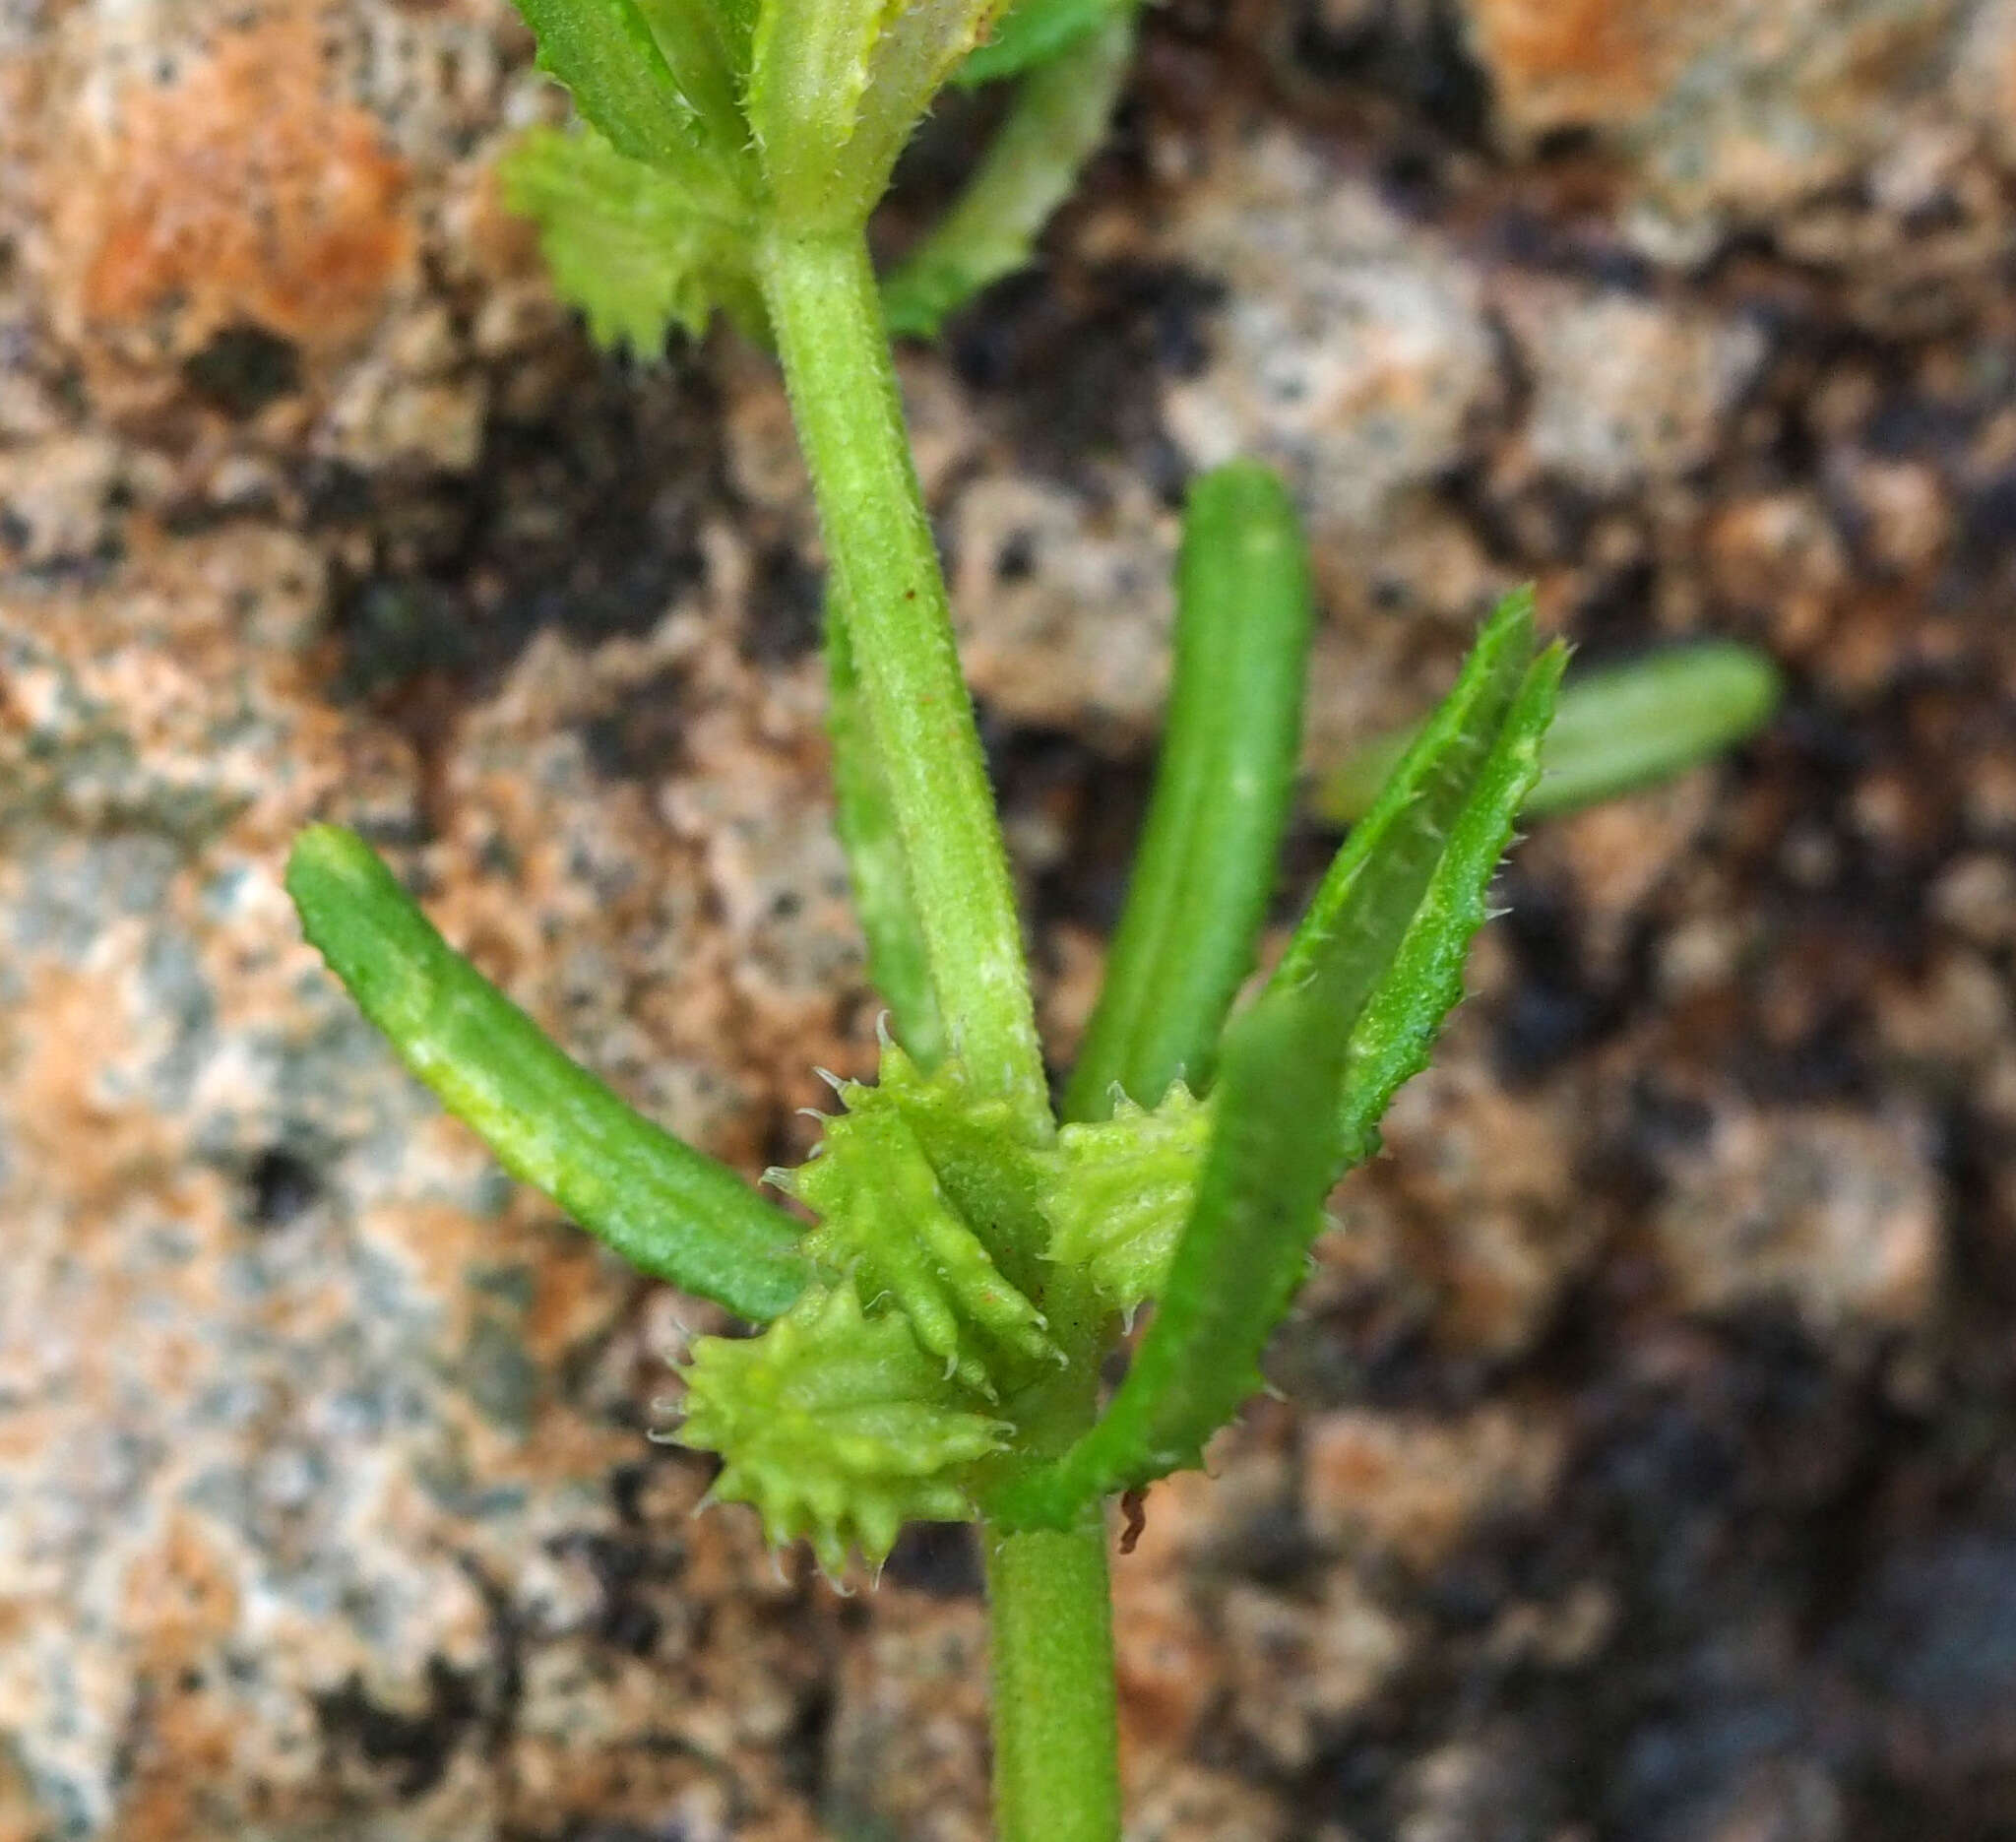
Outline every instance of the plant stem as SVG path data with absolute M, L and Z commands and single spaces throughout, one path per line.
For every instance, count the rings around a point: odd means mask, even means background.
M 943 579 L 914 469 L 874 280 L 861 237 L 771 239 L 763 250 L 761 278 L 820 512 L 852 667 L 886 784 L 946 1033 L 975 1086 L 1013 1105 L 1024 1128 L 1043 1137 L 1053 1128 L 1005 855 L 953 635 Z M 1070 1531 L 988 1537 L 995 1674 L 996 1789 L 1001 1842 L 1114 1842 L 1119 1824 L 1110 1611 L 1102 1521 L 1095 1514 Z
M 836 237 L 771 236 L 763 246 L 759 271 L 880 760 L 883 765 L 947 1037 L 976 1090 L 1009 1103 L 1025 1132 L 1046 1138 L 1053 1126 L 1007 863 L 969 695 L 959 666 L 942 573 L 911 455 L 882 312 L 864 239 L 858 231 Z
M 836 828 L 847 857 L 856 912 L 866 941 L 870 978 L 892 1013 L 896 1038 L 922 1066 L 930 1069 L 945 1058 L 946 1047 L 925 941 L 889 794 L 887 776 L 877 752 L 837 583 L 828 587 L 824 627 L 828 676 L 828 726 L 835 793 Z
M 1114 1842 L 1120 1832 L 1113 1647 L 1103 1518 L 1096 1508 L 1071 1530 L 1003 1534 L 984 1528 L 991 1621 L 995 1820 L 997 1842 Z

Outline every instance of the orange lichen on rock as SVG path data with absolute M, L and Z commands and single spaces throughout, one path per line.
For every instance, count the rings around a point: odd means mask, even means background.
M 202 58 L 165 83 L 130 83 L 121 94 L 115 124 L 91 153 L 88 173 L 68 175 L 53 218 L 64 293 L 74 319 L 96 331 L 143 330 L 165 356 L 187 353 L 222 325 L 247 322 L 315 347 L 361 333 L 413 264 L 416 231 L 406 211 L 408 164 L 388 149 L 376 118 L 334 92 L 329 53 L 313 10 L 303 7 L 218 33 Z
M 1517 134 L 1538 134 L 1561 126 L 1614 124 L 1634 117 L 1654 104 L 1670 76 L 1670 28 L 1659 17 L 1671 10 L 1654 0 L 1476 0 L 1470 11 L 1480 58 L 1493 76 L 1500 110 Z

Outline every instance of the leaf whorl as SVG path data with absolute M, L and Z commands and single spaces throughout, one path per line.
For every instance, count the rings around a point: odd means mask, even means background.
M 674 1437 L 725 1460 L 711 1499 L 752 1503 L 773 1543 L 807 1539 L 830 1575 L 842 1572 L 851 1552 L 879 1564 L 905 1520 L 970 1520 L 976 1467 L 1013 1444 L 1015 1404 L 1060 1356 L 1036 1302 L 1009 1275 L 1067 1264 L 1088 1271 L 1107 1305 L 1125 1311 L 1160 1293 L 1173 1245 L 1192 1208 L 1210 1137 L 1212 1109 L 1178 1084 L 1155 1112 L 1125 1103 L 1108 1121 L 1065 1128 L 1052 1147 L 1025 1144 L 1003 1104 L 976 1101 L 955 1064 L 925 1073 L 894 1043 L 885 1046 L 879 1084 L 842 1083 L 843 1112 L 828 1119 L 820 1148 L 804 1166 L 770 1177 L 820 1217 L 800 1244 L 821 1277 L 792 1309 L 754 1338 L 698 1340 L 686 1369 L 687 1419 Z
M 982 1410 L 917 1343 L 901 1313 L 865 1310 L 851 1279 L 810 1289 L 790 1310 L 755 1337 L 698 1339 L 685 1367 L 686 1408 L 677 1442 L 720 1454 L 725 1460 L 709 1498 L 754 1505 L 773 1544 L 806 1539 L 829 1576 L 838 1579 L 854 1552 L 878 1567 L 908 1520 L 966 1520 L 975 1513 L 960 1471 L 1003 1448 L 1012 1429 Z
M 880 1084 L 843 1084 L 844 1112 L 829 1119 L 816 1155 L 795 1171 L 770 1173 L 771 1180 L 820 1216 L 800 1244 L 822 1277 L 789 1312 L 754 1338 L 697 1340 L 686 1369 L 686 1419 L 673 1437 L 725 1460 L 712 1499 L 754 1504 L 773 1543 L 807 1539 L 830 1575 L 843 1571 L 850 1551 L 879 1565 L 904 1521 L 971 1519 L 966 1468 L 1003 1448 L 1013 1430 L 998 1406 L 1058 1357 L 1037 1305 L 1005 1274 L 990 1244 L 1025 1188 L 1033 1216 L 1037 1175 L 1015 1142 L 1004 1106 L 976 1102 L 955 1068 L 926 1075 L 894 1044 L 886 1046 Z
M 1211 1110 L 1179 1081 L 1153 1112 L 1123 1098 L 1108 1120 L 1064 1126 L 1052 1154 L 1041 1200 L 1053 1227 L 1049 1254 L 1054 1261 L 1088 1268 L 1104 1299 L 1117 1309 L 1128 1311 L 1158 1295 L 1194 1198 L 1210 1137 Z
M 949 1372 L 991 1401 L 999 1396 L 995 1371 L 1008 1383 L 1057 1356 L 1035 1304 L 1003 1276 L 984 1244 L 954 1207 L 915 1132 L 900 1108 L 870 1108 L 830 1121 L 819 1156 L 791 1175 L 787 1187 L 822 1217 L 803 1245 L 822 1266 L 850 1273 L 869 1299 L 888 1298 L 925 1351 L 941 1359 Z

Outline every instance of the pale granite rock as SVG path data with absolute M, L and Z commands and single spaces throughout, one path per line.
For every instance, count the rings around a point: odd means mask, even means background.
M 0 1667 L 0 1730 L 50 1835 L 486 1836 L 582 1811 L 664 1816 L 706 1799 L 804 1824 L 785 1793 L 743 1789 L 734 1757 L 774 1754 L 817 1660 L 794 1614 L 798 1661 L 768 1669 L 772 1707 L 738 1694 L 699 1767 L 651 1750 L 690 1683 L 762 1654 L 775 1615 L 704 1637 L 676 1609 L 697 1568 L 756 1561 L 754 1532 L 726 1518 L 684 1526 L 702 1482 L 693 1464 L 651 1461 L 636 1421 L 653 1364 L 629 1276 L 507 1184 L 464 1131 L 440 1119 L 300 943 L 277 879 L 289 831 L 321 812 L 393 836 L 421 827 L 415 753 L 371 717 L 332 711 L 304 667 L 324 585 L 312 551 L 255 529 L 203 540 L 93 596 L 15 595 L 2 607 L 16 762 L 0 882 L 9 1002 L 1 1035 L 11 1252 L 0 1316 L 0 1586 L 12 1638 Z M 638 682 L 691 674 L 695 711 L 734 657 L 696 615 L 591 658 L 539 648 L 466 726 L 448 777 L 456 823 L 409 863 L 440 890 L 443 924 L 581 1049 L 670 1122 L 753 1166 L 770 1105 L 741 1059 L 777 1031 L 808 1059 L 846 1059 L 817 1037 L 858 960 L 833 890 L 833 847 L 715 859 L 680 843 L 637 789 L 608 789 L 588 769 L 579 723 Z M 816 770 L 816 714 L 788 695 L 706 751 L 707 782 L 734 782 L 728 761 Z M 662 953 L 654 1003 L 629 1001 L 616 963 L 645 978 Z M 590 1576 L 556 1590 L 551 1569 L 587 1556 Z M 727 963 L 750 969 L 757 1000 L 738 1003 Z
M 1103 504 L 1038 481 L 996 476 L 971 480 L 958 495 L 951 539 L 957 563 L 952 582 L 964 660 L 976 695 L 1010 720 L 1070 724 L 1108 747 L 1145 741 L 1158 730 L 1167 690 L 1176 522 L 1138 479 L 1117 478 Z
M 1463 6 L 1479 112 L 1421 99 L 1465 73 L 1440 6 L 1313 6 L 1342 51 L 1281 91 L 1211 13 L 1158 12 L 1113 154 L 1044 262 L 901 369 L 1030 895 L 1043 1007 L 1061 1048 L 1088 1008 L 1162 692 L 1174 513 L 1185 470 L 1241 449 L 1285 466 L 1319 538 L 1313 756 L 1426 707 L 1491 594 L 1534 576 L 1546 623 L 1599 646 L 1710 629 L 1764 639 L 1796 678 L 1787 724 L 1732 765 L 1548 831 L 1520 857 L 1434 1073 L 1407 1090 L 1269 1366 L 1301 1406 L 1257 1402 L 1194 1473 L 1151 1492 L 1140 1549 L 1115 1564 L 1122 1718 L 1137 1842 L 1449 1835 L 1878 1835 L 1872 1805 L 1960 1835 L 2007 1754 L 2001 1606 L 2016 1106 L 2005 869 L 2016 831 L 2006 285 L 2012 10 L 2005 0 Z M 769 360 L 727 341 L 628 371 L 587 354 L 488 177 L 509 130 L 561 112 L 505 0 L 0 0 L 0 1837 L 6 1842 L 605 1842 L 984 1832 L 980 1617 L 958 1546 L 899 1552 L 884 1593 L 843 1605 L 764 1555 L 746 1516 L 693 1516 L 706 1469 L 646 1441 L 667 1356 L 721 1314 L 631 1278 L 497 1173 L 405 1079 L 299 942 L 277 878 L 291 832 L 317 815 L 364 828 L 487 971 L 630 1097 L 748 1172 L 804 1146 L 818 1064 L 865 1072 L 875 1021 L 826 815 L 815 525 Z M 1350 47 L 1385 34 L 1439 65 L 1388 95 Z M 1277 921 L 1334 841 L 1297 834 Z
M 1672 480 L 1703 464 L 1715 449 L 1725 416 L 1765 354 L 1766 343 L 1756 328 L 1645 299 L 1526 281 L 1506 282 L 1497 298 L 1532 377 L 1533 397 L 1524 434 L 1532 465 L 1601 496 Z
M 1732 1110 L 1697 1150 L 1673 1154 L 1670 1190 L 1653 1213 L 1652 1230 L 1682 1302 L 1697 1309 L 1724 1309 L 1770 1300 L 1788 1302 L 1818 1333 L 1843 1335 L 1906 1329 L 1922 1324 L 1935 1302 L 1946 1255 L 1945 1200 L 1929 1158 L 1924 1124 L 1905 1116 L 1879 1122 L 1823 1109 L 1773 1114 Z
M 1563 129 L 1593 130 L 1626 154 L 1646 206 L 1666 222 L 1659 240 L 1677 251 L 1699 246 L 1725 223 L 1762 222 L 1858 173 L 1895 146 L 1901 123 L 1950 114 L 1949 85 L 1968 59 L 1964 30 L 1974 9 L 1966 0 L 1579 0 L 1559 6 L 1541 0 L 1465 0 L 1471 44 L 1492 81 L 1496 119 L 1507 138 L 1522 146 Z
M 1399 218 L 1357 177 L 1334 169 L 1316 148 L 1278 129 L 1228 144 L 1219 167 L 1167 232 L 1187 261 L 1226 283 L 1228 292 L 1206 367 L 1168 387 L 1166 410 L 1171 431 L 1195 466 L 1211 465 L 1244 452 L 1283 467 L 1318 532 L 1362 533 L 1379 527 L 1397 495 L 1451 464 L 1463 448 L 1467 417 L 1495 385 L 1496 368 L 1478 276 L 1443 239 Z

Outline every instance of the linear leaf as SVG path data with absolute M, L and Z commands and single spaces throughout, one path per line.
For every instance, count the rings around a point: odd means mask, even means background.
M 1116 17 L 1132 13 L 1132 0 L 1016 0 L 992 37 L 976 48 L 961 65 L 954 80 L 962 87 L 972 87 L 1020 75 L 1061 57 L 1078 42 Z
M 887 776 L 879 757 L 837 579 L 828 583 L 825 628 L 829 693 L 827 728 L 831 744 L 837 830 L 848 860 L 855 910 L 866 940 L 871 981 L 893 1014 L 895 1035 L 915 1060 L 928 1070 L 945 1057 L 947 1040 L 930 973 L 929 950 L 916 910 Z
M 772 188 L 787 222 L 820 223 L 831 212 L 845 151 L 859 125 L 862 100 L 868 89 L 876 46 L 897 9 L 887 0 L 765 0 L 756 18 L 745 110 Z
M 1376 1125 L 1398 1086 L 1423 1064 L 1446 1014 L 1461 995 L 1461 970 L 1519 806 L 1538 775 L 1540 751 L 1565 654 L 1556 646 L 1535 661 L 1530 599 L 1510 601 L 1491 618 L 1457 686 L 1378 803 L 1385 824 L 1324 890 L 1290 958 L 1253 1009 L 1227 1032 L 1215 1128 L 1196 1196 L 1156 1310 L 1127 1378 L 1098 1425 L 1054 1462 L 1005 1479 L 986 1504 L 990 1515 L 1010 1526 L 1065 1527 L 1090 1499 L 1199 1462 L 1204 1442 L 1257 1385 L 1263 1347 L 1292 1298 L 1329 1184 L 1376 1144 Z
M 692 1149 L 631 1110 L 602 1083 L 566 1056 L 533 1022 L 447 944 L 366 843 L 347 830 L 323 824 L 304 831 L 293 847 L 285 879 L 309 939 L 412 1072 L 488 1144 L 509 1173 L 542 1191 L 636 1267 L 760 1322 L 787 1309 L 806 1284 L 811 1269 L 796 1247 L 800 1228 L 723 1165 Z
M 705 126 L 710 146 L 725 151 L 743 149 L 748 134 L 738 100 L 748 73 L 751 20 L 737 7 L 719 0 L 637 0 L 638 6 L 663 55 L 681 95 Z
M 1344 1027 L 1354 1022 L 1410 927 L 1451 832 L 1533 658 L 1533 599 L 1529 589 L 1507 596 L 1488 618 L 1452 690 L 1403 756 L 1375 802 L 1332 861 L 1273 979 L 1276 986 L 1303 983 L 1320 963 L 1334 967 Z
M 1532 664 L 1512 701 L 1496 742 L 1478 773 L 1471 798 L 1456 820 L 1414 918 L 1351 1032 L 1341 1105 L 1341 1157 L 1347 1168 L 1361 1162 L 1377 1149 L 1379 1123 L 1399 1087 L 1426 1065 L 1443 1022 L 1462 996 L 1462 974 L 1471 940 L 1487 917 L 1486 898 L 1492 876 L 1512 838 L 1514 823 L 1541 771 L 1542 746 L 1566 658 L 1565 649 L 1554 645 Z
M 1213 1136 L 1191 1216 L 1180 1239 L 1153 1321 L 1137 1350 L 1126 1380 L 1094 1428 L 1050 1464 L 1008 1478 L 984 1502 L 989 1519 L 1004 1527 L 1068 1527 L 1087 1501 L 1200 1462 L 1204 1441 L 1259 1384 L 1259 1352 L 1293 1296 L 1335 1169 L 1334 1102 L 1345 1048 L 1320 984 L 1269 994 L 1227 1032 Z
M 1782 690 L 1780 675 L 1770 657 L 1750 647 L 1728 641 L 1706 641 L 1668 648 L 1631 661 L 1568 673 L 1543 752 L 1544 775 L 1525 804 L 1525 815 L 1537 818 L 1570 811 L 1675 776 L 1747 738 L 1771 719 Z M 1354 749 L 1321 786 L 1314 798 L 1320 816 L 1343 825 L 1360 820 L 1417 731 L 1406 730 L 1374 738 Z
M 1123 8 L 1094 22 L 1093 29 L 1063 45 L 1057 56 L 1027 73 L 974 173 L 944 217 L 882 286 L 891 332 L 901 336 L 935 337 L 946 316 L 997 280 L 1030 264 L 1037 240 L 1050 217 L 1074 189 L 1082 167 L 1102 144 L 1131 61 L 1134 36 L 1132 8 Z
M 539 67 L 567 87 L 579 111 L 621 154 L 678 174 L 690 183 L 716 188 L 725 180 L 720 159 L 739 146 L 740 135 L 723 144 L 711 134 L 700 99 L 686 95 L 636 0 L 513 0 L 537 40 Z
M 1003 7 L 1003 0 L 905 0 L 896 8 L 884 42 L 878 46 L 870 89 L 863 102 L 861 124 L 849 155 L 852 194 L 857 214 L 864 217 L 885 190 L 898 156 L 944 83 L 990 32 Z
M 1275 475 L 1252 463 L 1232 463 L 1197 481 L 1186 512 L 1179 565 L 1175 662 L 1167 733 L 1123 914 L 1114 937 L 1105 979 L 1065 1102 L 1067 1118 L 1104 1118 L 1115 1089 L 1153 1109 L 1179 1075 L 1200 1092 L 1208 1080 L 1227 1013 L 1253 964 L 1292 802 L 1305 686 L 1312 604 L 1306 547 L 1290 496 Z

